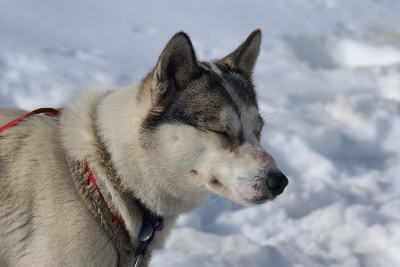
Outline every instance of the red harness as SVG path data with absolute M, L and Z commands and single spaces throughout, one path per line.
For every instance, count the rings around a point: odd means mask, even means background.
M 143 258 L 147 251 L 149 245 L 155 237 L 155 231 L 162 231 L 164 227 L 164 218 L 156 215 L 149 210 L 139 201 L 137 201 L 138 204 L 143 213 L 142 215 L 143 217 L 142 228 L 139 234 L 138 238 L 140 242 L 139 247 L 136 249 L 135 254 L 136 259 L 135 262 L 135 266 L 139 266 Z M 110 209 L 97 183 L 93 173 L 89 166 L 87 160 L 85 163 L 86 171 L 88 175 L 88 179 L 87 184 L 93 186 L 97 191 L 99 195 L 105 204 L 110 214 L 110 217 L 113 222 L 117 224 L 121 231 L 129 238 L 129 235 L 124 224 Z M 10 122 L 1 127 L 0 128 L 0 138 L 2 132 L 14 126 L 22 120 L 32 115 L 38 114 L 42 114 L 58 118 L 61 114 L 62 108 L 58 109 L 48 108 L 40 108 L 25 114 Z
M 59 117 L 62 109 L 46 108 L 40 108 L 25 114 L 22 116 L 8 123 L 1 127 L 0 128 L 0 134 L 5 130 L 10 128 L 12 127 L 25 118 L 32 115 L 37 114 L 42 114 L 55 117 Z
M 8 123 L 1 127 L 0 128 L 0 137 L 2 132 L 14 126 L 22 120 L 32 115 L 39 114 L 43 114 L 49 116 L 55 117 L 59 117 L 61 114 L 62 108 L 58 109 L 50 108 L 39 108 L 23 115 Z M 87 170 L 88 176 L 88 185 L 92 185 L 98 192 L 101 198 L 104 202 L 110 214 L 111 220 L 117 224 L 121 231 L 123 231 L 128 237 L 128 233 L 124 225 L 120 219 L 112 212 L 108 206 L 100 189 L 97 184 L 95 177 L 87 162 L 85 162 L 86 172 Z
M 88 185 L 92 185 L 98 192 L 99 195 L 105 204 L 110 214 L 110 216 L 111 220 L 117 224 L 120 229 L 120 230 L 124 232 L 126 236 L 129 236 L 127 231 L 124 225 L 119 219 L 111 210 L 108 205 L 100 189 L 97 184 L 96 180 L 92 171 L 90 168 L 88 163 L 86 161 L 85 164 L 88 175 Z

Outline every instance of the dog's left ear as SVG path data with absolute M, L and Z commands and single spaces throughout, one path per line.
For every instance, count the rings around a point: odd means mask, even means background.
M 201 74 L 201 71 L 196 58 L 195 52 L 189 37 L 183 32 L 179 32 L 173 36 L 164 49 L 158 60 L 157 64 L 153 73 L 153 79 L 151 88 L 152 100 L 153 103 L 159 103 L 167 96 L 170 90 L 183 90 L 193 79 Z
M 232 70 L 240 72 L 244 74 L 249 78 L 251 78 L 255 65 L 257 59 L 260 51 L 261 39 L 262 35 L 260 30 L 258 29 L 253 31 L 247 39 L 233 52 L 218 62 L 223 64 Z

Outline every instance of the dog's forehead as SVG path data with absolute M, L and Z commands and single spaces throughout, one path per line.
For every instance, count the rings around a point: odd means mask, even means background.
M 209 87 L 211 90 L 222 89 L 222 91 L 227 92 L 229 96 L 234 102 L 238 106 L 257 106 L 257 99 L 253 84 L 249 78 L 242 74 L 228 69 L 225 65 L 214 62 L 201 62 L 200 65 L 203 69 L 205 74 L 209 80 L 213 81 Z M 217 89 L 214 85 L 217 84 Z
M 256 96 L 252 83 L 242 75 L 226 69 L 214 63 L 203 63 L 199 64 L 203 71 L 203 75 L 190 83 L 188 87 L 181 91 L 163 116 L 161 123 L 177 123 L 190 125 L 200 129 L 210 129 L 221 130 L 228 128 L 235 132 L 239 132 L 245 127 L 252 128 L 256 127 L 260 117 L 258 111 Z
M 245 124 L 244 127 L 250 127 L 256 124 L 262 123 L 262 120 L 259 114 L 258 105 L 255 90 L 251 80 L 246 77 L 246 76 L 228 69 L 222 65 L 212 62 L 202 62 L 201 65 L 205 72 L 206 79 L 209 83 L 205 86 L 200 86 L 214 93 L 217 93 L 219 98 L 221 98 L 223 105 L 220 110 L 220 119 L 236 125 L 238 120 Z M 230 117 L 226 116 L 230 113 Z

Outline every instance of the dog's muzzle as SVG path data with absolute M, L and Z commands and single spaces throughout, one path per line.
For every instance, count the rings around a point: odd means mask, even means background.
M 248 199 L 250 203 L 256 204 L 260 204 L 265 202 L 268 200 L 272 200 L 283 192 L 285 188 L 288 184 L 288 180 L 286 176 L 279 170 L 266 170 L 262 176 L 257 178 L 258 179 L 253 180 L 252 185 L 253 189 L 251 194 L 254 195 Z

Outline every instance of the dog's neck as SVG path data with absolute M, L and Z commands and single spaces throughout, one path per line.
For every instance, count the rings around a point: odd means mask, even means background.
M 137 96 L 140 90 L 139 86 L 133 88 L 121 89 L 105 97 L 97 107 L 97 113 L 96 124 L 98 131 L 98 135 L 106 147 L 109 154 L 109 158 L 112 162 L 114 166 L 119 185 L 126 191 L 142 201 L 144 205 L 159 216 L 177 216 L 180 214 L 189 212 L 200 205 L 208 195 L 208 192 L 198 191 L 192 192 L 173 192 L 167 184 L 172 182 L 175 177 L 169 173 L 168 165 L 164 172 L 160 172 L 161 168 L 156 165 L 163 164 L 162 160 L 155 161 L 149 156 L 153 151 L 146 150 L 143 144 L 141 133 L 143 121 L 149 113 L 151 109 L 151 103 L 142 97 L 140 101 Z
M 121 190 L 115 182 L 115 174 L 111 174 L 108 168 L 103 167 L 109 164 L 105 157 L 97 138 L 95 120 L 96 122 L 96 107 L 104 97 L 113 91 L 99 90 L 87 92 L 82 98 L 74 103 L 64 108 L 60 121 L 60 139 L 66 151 L 67 157 L 81 164 L 85 162 L 89 162 L 91 168 L 95 174 L 98 183 L 108 204 L 111 211 L 122 219 L 132 241 L 136 239 L 141 226 L 141 220 L 136 219 L 141 217 L 140 209 L 136 206 L 126 193 Z
M 150 210 L 160 216 L 173 218 L 183 213 L 188 212 L 197 207 L 204 201 L 208 194 L 202 192 L 198 195 L 192 194 L 189 199 L 182 199 L 167 192 L 157 181 L 169 178 L 167 177 L 153 177 L 148 170 L 155 163 L 139 161 L 138 158 L 146 158 L 145 151 L 141 148 L 140 141 L 137 135 L 143 120 L 150 108 L 146 103 L 137 103 L 137 95 L 139 87 L 122 88 L 116 91 L 108 90 L 102 90 L 88 91 L 74 103 L 64 108 L 60 121 L 61 127 L 61 141 L 71 158 L 83 162 L 88 161 L 105 192 L 105 199 L 110 202 L 110 209 L 120 216 L 126 224 L 127 230 L 131 233 L 140 228 L 134 219 L 140 217 L 140 212 L 132 199 L 137 198 Z
M 112 210 L 113 206 L 110 206 L 110 203 L 105 200 L 105 196 L 99 188 L 101 183 L 96 180 L 94 185 L 89 179 L 94 179 L 92 171 L 89 168 L 87 162 L 78 161 L 67 155 L 67 160 L 70 170 L 72 179 L 80 195 L 89 209 L 97 219 L 104 230 L 105 230 L 112 240 L 119 255 L 119 261 L 121 265 L 132 264 L 135 254 L 135 250 L 138 246 L 137 238 L 125 229 L 121 231 L 121 225 L 112 217 L 120 218 Z
M 141 124 L 149 109 L 145 104 L 137 104 L 137 98 L 138 86 L 115 91 L 105 90 L 88 91 L 74 103 L 65 107 L 60 118 L 60 139 L 64 148 L 76 181 L 85 175 L 84 163 L 88 162 L 110 211 L 118 217 L 124 224 L 133 248 L 138 246 L 138 235 L 142 225 L 142 212 L 136 201 L 138 200 L 156 215 L 164 217 L 166 230 L 159 232 L 151 246 L 154 248 L 162 246 L 162 242 L 175 222 L 179 214 L 188 212 L 197 207 L 204 201 L 209 193 L 189 194 L 187 198 L 180 198 L 167 191 L 162 185 L 169 177 L 160 176 L 155 177 L 148 173 L 153 166 L 154 162 L 143 162 L 147 152 L 140 147 L 140 141 L 137 135 Z M 101 208 L 102 216 L 108 220 L 102 223 L 112 226 L 107 228 L 111 238 L 115 230 L 108 215 L 102 213 L 109 213 L 106 206 Z M 76 186 L 81 194 L 87 183 L 87 179 L 82 181 Z M 89 207 L 91 199 L 98 197 L 95 192 L 89 192 Z M 130 251 L 125 249 L 129 245 L 123 245 L 121 251 Z M 123 236 L 119 235 L 114 238 L 123 240 Z M 91 210 L 96 215 L 97 211 Z

